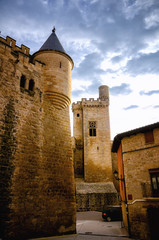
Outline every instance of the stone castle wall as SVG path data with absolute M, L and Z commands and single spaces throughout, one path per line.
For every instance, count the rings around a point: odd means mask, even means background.
M 111 150 L 110 132 L 109 113 L 109 98 L 104 96 L 98 99 L 90 98 L 88 101 L 85 97 L 82 100 L 72 104 L 72 109 L 74 117 L 74 135 L 76 143 L 74 154 L 75 174 L 76 178 L 82 176 L 82 170 L 85 182 L 107 182 L 112 181 L 112 173 Z M 96 136 L 89 136 L 89 122 L 96 122 Z
M 64 97 L 67 103 L 62 105 L 60 98 L 60 108 L 46 95 L 47 76 L 46 65 L 37 61 L 32 62 L 32 56 L 29 55 L 29 49 L 23 45 L 19 49 L 16 45 L 15 41 L 7 36 L 7 40 L 0 38 L 0 142 L 0 206 L 1 218 L 0 227 L 1 237 L 8 239 L 24 239 L 32 237 L 39 237 L 53 235 L 63 234 L 71 232 L 75 232 L 75 213 L 76 209 L 75 202 L 73 164 L 72 158 L 70 125 L 69 112 L 69 103 L 68 96 Z M 69 85 L 71 80 L 71 63 L 66 64 L 70 66 L 68 71 Z M 55 74 L 55 80 L 60 81 L 63 79 L 63 74 L 59 80 L 58 74 Z M 25 85 L 21 84 L 22 76 L 25 76 Z M 59 87 L 60 94 L 63 94 L 63 90 Z M 67 91 L 70 95 L 70 84 Z M 29 81 L 32 80 L 32 85 Z M 65 59 L 63 55 L 61 58 Z
M 84 155 L 85 163 L 84 161 L 85 167 L 85 181 L 90 182 L 108 182 L 112 180 L 112 173 L 111 152 L 110 134 L 109 123 L 109 115 L 107 111 L 107 107 L 105 106 L 98 107 L 94 106 L 90 107 L 88 107 L 84 108 L 84 123 L 83 121 L 84 129 Z M 89 124 L 88 126 L 89 121 L 94 122 L 96 122 L 96 137 L 90 137 L 88 133 L 89 129 Z M 105 116 L 105 120 L 104 118 L 103 116 Z
M 109 111 L 109 88 L 106 86 L 99 86 L 99 99 L 89 98 L 91 99 L 82 98 L 81 101 L 72 104 L 73 118 L 73 122 L 74 148 L 73 146 L 74 154 L 74 166 L 76 181 L 76 193 L 77 211 L 102 211 L 104 205 L 114 205 L 118 204 L 117 192 L 114 186 L 112 176 L 112 170 L 111 147 L 110 134 Z M 90 131 L 90 125 L 94 127 Z
M 78 185 L 76 181 L 76 191 L 77 193 L 76 197 L 77 207 L 77 211 L 81 212 L 86 211 L 98 211 L 102 212 L 104 206 L 109 205 L 116 205 L 118 204 L 118 200 L 115 188 L 114 187 L 113 183 L 109 182 L 110 183 L 92 183 L 78 182 Z

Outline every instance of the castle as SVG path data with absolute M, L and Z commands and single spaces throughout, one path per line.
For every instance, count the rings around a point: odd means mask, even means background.
M 109 88 L 105 85 L 99 87 L 99 98 L 96 100 L 91 97 L 88 101 L 86 98 L 82 98 L 82 100 L 72 104 L 73 118 L 74 151 L 74 167 L 76 183 L 76 192 L 77 210 L 80 211 L 94 210 L 101 211 L 104 204 L 117 204 L 117 192 L 115 188 L 113 183 L 112 170 L 112 163 L 111 146 L 110 133 L 109 110 Z
M 52 33 L 39 50 L 32 55 L 29 54 L 29 48 L 23 45 L 18 47 L 15 40 L 7 36 L 6 39 L 0 37 L 0 145 L 0 211 L 1 215 L 0 224 L 0 238 L 7 239 L 24 239 L 32 237 L 38 237 L 74 233 L 76 228 L 76 209 L 75 194 L 74 177 L 72 153 L 69 108 L 71 101 L 71 71 L 73 67 L 73 62 L 70 56 L 66 53 L 58 39 L 54 28 Z
M 155 239 L 159 235 L 157 221 L 159 214 L 159 167 L 158 163 L 159 145 L 159 123 L 157 123 L 117 135 L 114 139 L 111 154 L 111 148 L 109 114 L 109 90 L 107 86 L 99 86 L 99 97 L 96 101 L 93 97 L 88 100 L 84 98 L 77 102 L 72 104 L 74 123 L 74 135 L 72 144 L 70 125 L 69 106 L 71 102 L 71 71 L 73 67 L 73 62 L 70 56 L 64 50 L 53 29 L 52 33 L 39 50 L 32 55 L 29 54 L 29 48 L 23 45 L 18 47 L 15 40 L 8 36 L 4 39 L 0 36 L 0 216 L 0 238 L 8 240 L 15 240 L 66 234 L 76 232 L 76 211 L 83 211 L 94 210 L 101 211 L 104 204 L 117 204 L 117 190 L 120 186 L 124 225 L 133 236 L 142 239 Z M 119 169 L 119 177 L 115 180 L 112 176 L 115 169 Z

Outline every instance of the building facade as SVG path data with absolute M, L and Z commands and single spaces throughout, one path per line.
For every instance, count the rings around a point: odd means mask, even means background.
M 76 212 L 73 163 L 72 155 L 69 107 L 71 100 L 71 71 L 73 67 L 73 61 L 63 48 L 57 37 L 54 28 L 50 36 L 39 50 L 31 56 L 29 53 L 29 48 L 23 45 L 18 47 L 15 40 L 9 37 L 0 39 L 0 142 L 0 210 L 1 214 L 0 223 L 0 228 L 1 238 L 8 239 L 22 239 L 70 233 L 74 233 L 76 228 Z
M 118 163 L 118 171 L 119 173 L 118 178 L 120 185 L 120 194 L 122 202 L 123 220 L 126 227 L 132 237 L 139 239 L 158 239 L 159 237 L 158 223 L 159 215 L 159 123 L 155 123 L 144 127 L 132 130 L 131 131 L 119 134 L 115 137 L 113 142 L 112 151 L 117 153 Z
M 113 203 L 116 196 L 116 191 L 113 184 L 112 179 L 112 172 L 111 149 L 110 131 L 109 112 L 109 88 L 104 85 L 99 87 L 99 97 L 96 101 L 93 97 L 88 100 L 86 98 L 82 98 L 82 100 L 72 104 L 73 118 L 73 125 L 74 147 L 74 168 L 76 181 L 76 185 L 77 209 L 81 211 L 82 210 L 98 210 L 106 203 L 107 199 L 109 203 Z M 92 204 L 91 199 L 95 199 Z M 94 193 L 94 196 L 89 195 Z

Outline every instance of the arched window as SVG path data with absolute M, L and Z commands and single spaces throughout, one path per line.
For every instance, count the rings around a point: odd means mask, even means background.
M 30 91 L 34 91 L 34 86 L 35 84 L 33 80 L 31 79 L 29 82 L 29 89 Z
M 20 86 L 21 88 L 25 88 L 26 80 L 25 76 L 23 75 L 22 74 L 20 82 Z
M 89 122 L 89 136 L 96 136 L 96 122 Z

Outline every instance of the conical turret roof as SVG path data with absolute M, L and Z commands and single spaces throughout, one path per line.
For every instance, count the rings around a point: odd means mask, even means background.
M 45 42 L 39 50 L 39 51 L 44 50 L 53 50 L 61 52 L 66 54 L 66 53 L 59 40 L 57 36 L 56 37 L 55 28 L 53 28 L 52 33 Z

